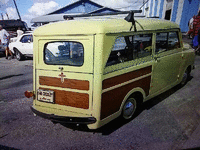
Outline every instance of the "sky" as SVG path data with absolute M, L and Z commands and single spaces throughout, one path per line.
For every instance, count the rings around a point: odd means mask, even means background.
M 31 24 L 30 21 L 32 20 L 31 19 L 39 16 L 47 14 L 61 8 L 66 6 L 79 0 L 15 0 L 22 20 L 26 22 L 30 28 Z M 143 0 L 91 0 L 103 6 L 116 9 L 123 10 L 139 9 L 139 8 L 142 4 Z M 2 19 L 2 15 L 5 20 L 9 18 L 10 19 L 19 19 L 13 0 L 0 0 L 0 20 Z

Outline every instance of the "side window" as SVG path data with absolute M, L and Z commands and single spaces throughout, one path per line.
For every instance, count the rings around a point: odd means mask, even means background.
M 148 56 L 152 54 L 152 34 L 141 34 L 137 35 L 120 37 L 119 37 L 116 39 L 111 52 L 108 60 L 106 66 L 110 66 L 116 64 L 122 63 L 128 61 L 137 60 L 135 59 L 142 58 Z
M 156 52 L 160 52 L 168 50 L 167 49 L 167 45 L 168 41 L 167 43 L 168 36 L 167 38 L 168 34 L 166 33 L 157 33 L 156 36 Z
M 34 36 L 30 35 L 30 42 L 33 42 L 33 37 Z
M 28 36 L 23 36 L 20 41 L 23 43 L 28 43 Z
M 173 49 L 180 48 L 180 44 L 179 39 L 178 32 L 169 32 L 168 46 L 169 51 L 170 50 Z
M 178 32 L 168 32 L 164 33 L 157 33 L 156 36 L 156 53 L 160 53 L 164 51 L 173 50 L 173 49 L 180 48 L 180 44 L 179 39 Z
M 20 41 L 23 43 L 28 43 L 33 42 L 33 38 L 32 35 L 26 35 L 22 37 Z

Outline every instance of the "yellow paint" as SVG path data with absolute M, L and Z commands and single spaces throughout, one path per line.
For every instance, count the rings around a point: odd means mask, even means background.
M 135 92 L 139 92 L 143 95 L 143 99 L 140 101 L 145 101 L 165 91 L 175 85 L 181 82 L 183 74 L 188 66 L 193 66 L 194 60 L 194 51 L 187 46 L 183 48 L 181 33 L 179 35 L 181 46 L 180 48 L 170 51 L 158 54 L 155 53 L 156 33 L 159 32 L 166 32 L 173 31 L 180 32 L 178 25 L 172 22 L 155 19 L 137 19 L 136 22 L 137 32 L 129 31 L 132 24 L 122 19 L 103 19 L 99 20 L 87 19 L 67 21 L 53 23 L 40 27 L 34 31 L 34 57 L 33 62 L 34 66 L 33 73 L 33 86 L 34 92 L 37 95 L 37 89 L 42 88 L 54 89 L 89 94 L 89 109 L 85 110 L 85 109 L 76 108 L 37 101 L 37 96 L 33 103 L 33 107 L 39 111 L 48 114 L 53 114 L 61 116 L 80 117 L 93 117 L 97 119 L 96 123 L 87 126 L 91 129 L 98 128 L 117 117 L 121 114 L 122 107 L 128 97 Z M 137 87 L 128 92 L 122 101 L 122 104 L 119 111 L 100 121 L 101 105 L 102 83 L 103 80 L 110 78 L 143 68 L 152 65 L 151 81 L 150 94 L 146 95 L 143 89 Z M 133 35 L 135 34 L 152 34 L 152 46 L 146 48 L 147 51 L 152 51 L 152 55 L 145 57 L 106 67 L 106 63 L 108 59 L 115 41 L 117 37 Z M 82 66 L 56 65 L 47 65 L 44 61 L 44 47 L 46 43 L 57 41 L 74 41 L 83 44 L 84 50 L 84 62 Z M 89 90 L 87 91 L 65 88 L 52 87 L 39 85 L 39 76 L 58 77 L 62 71 L 66 76 L 65 78 L 80 80 L 85 80 L 89 81 Z M 115 86 L 119 87 L 126 84 L 125 82 L 124 84 Z M 58 69 L 63 66 L 63 70 Z M 139 79 L 144 77 L 139 77 Z

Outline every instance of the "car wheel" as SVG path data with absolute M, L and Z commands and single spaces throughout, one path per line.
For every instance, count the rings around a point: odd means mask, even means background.
M 135 98 L 130 97 L 130 98 L 127 99 L 122 109 L 122 118 L 127 119 L 125 120 L 131 119 L 136 111 L 137 106 L 137 102 Z
M 19 62 L 20 61 L 23 59 L 23 56 L 17 49 L 15 53 L 16 54 L 16 58 Z
M 183 75 L 182 80 L 180 84 L 182 86 L 183 86 L 187 83 L 189 75 L 188 69 L 187 68 Z

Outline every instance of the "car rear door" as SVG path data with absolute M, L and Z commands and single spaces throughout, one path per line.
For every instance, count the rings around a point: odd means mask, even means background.
M 93 51 L 94 47 L 93 42 L 93 35 L 90 36 L 83 36 L 59 37 L 49 38 L 38 41 L 38 47 L 35 47 L 35 51 L 36 49 L 34 60 L 35 58 L 35 83 L 36 99 L 37 99 L 35 104 L 44 107 L 67 111 L 87 114 L 91 114 L 92 106 L 92 100 L 93 78 Z

